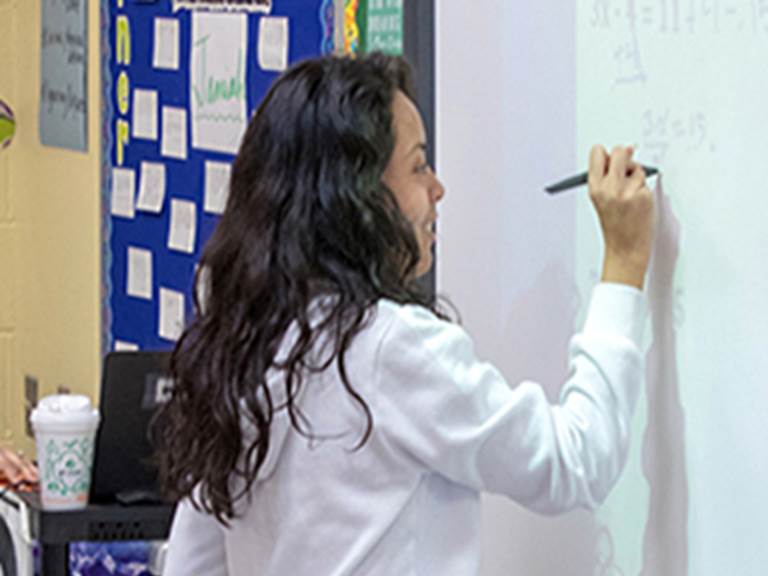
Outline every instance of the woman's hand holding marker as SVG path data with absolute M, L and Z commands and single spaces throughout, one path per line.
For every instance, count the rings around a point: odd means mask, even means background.
M 646 185 L 644 169 L 633 160 L 633 147 L 615 147 L 609 156 L 604 147 L 597 145 L 591 149 L 589 168 L 589 194 L 599 216 L 605 245 L 602 281 L 627 284 L 642 289 L 652 247 L 654 211 L 653 194 Z

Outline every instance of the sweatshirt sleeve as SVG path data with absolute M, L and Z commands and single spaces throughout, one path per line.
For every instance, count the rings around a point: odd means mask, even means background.
M 228 575 L 223 527 L 214 517 L 194 508 L 189 500 L 185 499 L 177 505 L 169 539 L 169 545 L 162 576 L 187 576 L 192 574 L 210 576 L 224 576 Z
M 504 494 L 531 510 L 547 514 L 561 513 L 576 507 L 593 508 L 600 504 L 616 481 L 625 463 L 629 445 L 630 421 L 644 376 L 640 342 L 646 314 L 645 296 L 636 288 L 615 284 L 600 284 L 595 288 L 583 330 L 572 338 L 569 353 L 570 376 L 562 387 L 559 403 L 551 405 L 539 384 L 525 381 L 512 389 L 498 370 L 476 357 L 471 339 L 461 327 L 438 319 L 428 311 L 415 306 L 400 307 L 382 340 L 376 356 L 376 406 L 382 416 L 375 421 L 387 443 L 410 462 L 477 490 Z

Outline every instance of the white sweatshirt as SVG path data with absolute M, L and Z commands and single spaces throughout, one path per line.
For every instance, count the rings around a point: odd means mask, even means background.
M 374 432 L 361 450 L 353 451 L 365 427 L 365 415 L 344 388 L 335 365 L 307 381 L 299 403 L 318 439 L 310 440 L 293 431 L 285 411 L 276 413 L 269 454 L 249 497 L 235 506 L 239 515 L 228 530 L 184 501 L 177 507 L 164 576 L 440 576 L 477 574 L 480 557 L 480 491 L 504 494 L 527 508 L 546 514 L 561 513 L 580 506 L 592 508 L 602 502 L 617 479 L 627 456 L 631 415 L 644 377 L 639 344 L 646 314 L 645 296 L 638 290 L 624 285 L 601 284 L 595 289 L 583 331 L 573 337 L 570 349 L 571 375 L 563 387 L 559 404 L 550 405 L 540 385 L 526 381 L 512 388 L 495 367 L 476 358 L 471 339 L 461 327 L 438 319 L 424 308 L 380 301 L 373 320 L 356 338 L 346 357 L 349 380 L 372 410 Z

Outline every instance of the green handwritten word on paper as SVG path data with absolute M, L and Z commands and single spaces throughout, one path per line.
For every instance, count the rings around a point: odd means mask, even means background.
M 192 142 L 194 148 L 230 153 L 236 153 L 246 125 L 247 103 L 246 65 L 247 61 L 248 15 L 235 13 L 192 12 L 192 48 L 190 56 L 190 95 Z
M 199 59 L 198 64 L 198 73 L 193 80 L 192 92 L 195 99 L 195 103 L 200 109 L 200 117 L 206 117 L 204 107 L 216 105 L 222 102 L 243 100 L 245 96 L 245 88 L 243 80 L 243 55 L 241 50 L 238 50 L 237 67 L 234 73 L 217 78 L 209 72 L 208 63 L 208 43 L 210 35 L 199 39 L 195 44 L 196 51 Z M 225 121 L 229 120 L 240 121 L 240 116 L 229 117 L 229 115 L 213 114 L 206 116 L 213 120 Z

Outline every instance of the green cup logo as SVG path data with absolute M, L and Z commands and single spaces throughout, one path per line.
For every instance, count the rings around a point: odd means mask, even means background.
M 88 492 L 90 484 L 90 466 L 93 449 L 93 442 L 91 438 L 81 438 L 79 439 L 63 440 L 49 439 L 45 447 L 46 455 L 43 473 L 43 481 L 48 491 L 53 495 L 61 497 L 67 497 Z

